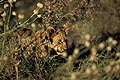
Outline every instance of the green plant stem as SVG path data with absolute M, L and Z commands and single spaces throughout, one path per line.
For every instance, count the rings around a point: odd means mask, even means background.
M 27 24 L 28 21 L 35 15 L 37 14 L 33 14 L 29 17 L 31 18 L 29 18 L 21 24 L 17 26 L 20 27 L 24 25 Z M 36 10 L 39 11 L 41 9 L 37 7 Z
M 2 43 L 2 55 L 0 56 L 3 56 L 4 52 L 4 47 L 5 39 L 5 35 Z
M 12 10 L 12 3 L 10 3 L 9 13 L 7 23 L 8 26 L 7 27 L 9 26 L 10 19 Z M 7 28 L 7 29 L 8 29 L 9 28 Z
M 4 32 L 6 32 L 9 28 L 10 19 L 12 10 L 12 4 L 10 4 L 8 16 L 7 15 L 8 19 L 7 17 L 7 22 L 4 26 Z
M 36 18 L 32 20 L 32 21 L 25 25 L 25 26 L 29 25 L 34 22 L 39 18 L 37 16 Z
M 30 15 L 30 18 L 29 18 L 25 21 L 16 27 L 20 27 L 26 24 L 34 15 L 33 13 L 31 17 Z

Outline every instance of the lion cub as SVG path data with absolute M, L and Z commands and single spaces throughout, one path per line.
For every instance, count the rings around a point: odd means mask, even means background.
M 34 36 L 35 42 L 35 44 L 38 50 L 39 56 L 40 57 L 46 56 L 49 50 L 52 49 L 57 53 L 61 53 L 66 51 L 67 49 L 67 35 L 65 31 L 65 29 L 59 29 L 55 30 L 53 27 L 49 27 L 45 30 L 43 29 L 36 32 Z

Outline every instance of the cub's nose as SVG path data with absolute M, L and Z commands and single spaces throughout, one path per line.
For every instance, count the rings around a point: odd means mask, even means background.
M 66 50 L 67 50 L 67 46 L 66 43 L 63 43 L 63 47 L 64 45 L 63 49 Z

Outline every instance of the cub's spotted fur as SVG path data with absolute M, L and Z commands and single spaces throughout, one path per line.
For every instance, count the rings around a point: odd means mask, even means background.
M 34 37 L 36 41 L 35 40 L 35 45 L 36 45 L 39 52 L 39 56 L 41 57 L 46 55 L 46 54 L 50 49 L 54 49 L 53 50 L 57 52 L 55 53 L 60 53 L 66 51 L 67 49 L 67 37 L 66 33 L 64 29 L 60 29 L 56 30 L 54 28 L 50 27 L 49 26 L 46 30 L 42 29 L 44 30 L 40 30 L 35 33 L 35 37 Z
M 35 33 L 29 29 L 21 28 L 18 29 L 13 32 L 12 33 L 10 42 L 14 43 L 12 44 L 17 44 L 12 47 L 17 48 L 17 50 L 16 50 L 14 55 L 15 59 L 19 57 L 17 56 L 22 57 L 27 57 L 33 55 L 34 55 L 39 58 L 45 57 L 49 51 L 54 50 L 55 53 L 61 53 L 67 50 L 67 38 L 66 29 L 62 28 L 63 29 L 57 29 L 57 30 L 52 27 L 48 27 L 46 30 L 44 29 L 39 30 L 36 32 Z

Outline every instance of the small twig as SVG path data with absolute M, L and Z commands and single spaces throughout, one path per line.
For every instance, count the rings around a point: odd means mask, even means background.
M 19 80 L 18 73 L 18 65 L 19 65 L 21 61 L 19 61 L 15 64 L 16 76 L 16 80 Z

